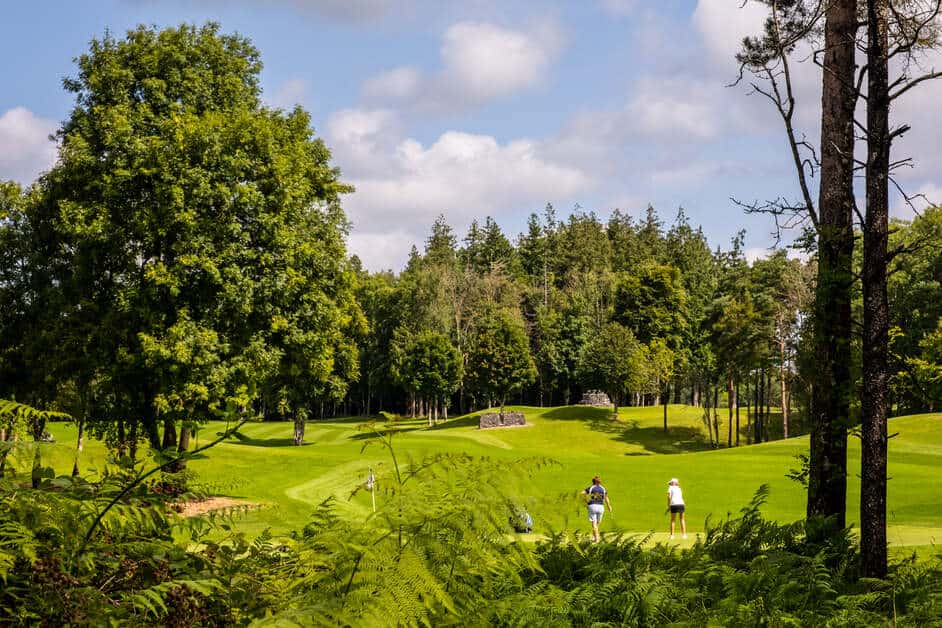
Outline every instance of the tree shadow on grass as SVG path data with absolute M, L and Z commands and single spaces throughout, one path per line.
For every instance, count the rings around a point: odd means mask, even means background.
M 542 413 L 543 418 L 555 420 L 590 421 L 588 422 L 601 421 L 611 422 L 612 409 L 609 407 L 581 406 L 561 406 Z
M 676 454 L 707 450 L 711 449 L 710 444 L 699 429 L 687 426 L 670 426 L 666 434 L 662 427 L 640 427 L 635 420 L 630 420 L 625 423 L 608 421 L 599 425 L 592 425 L 593 429 L 612 434 L 615 440 L 623 443 L 642 446 L 647 453 L 662 454 Z M 643 453 L 629 453 L 625 455 L 646 455 Z
M 629 452 L 624 455 L 673 454 L 712 449 L 701 428 L 688 426 L 672 426 L 668 423 L 668 431 L 664 432 L 662 427 L 641 427 L 637 420 L 629 418 L 620 418 L 618 421 L 612 420 L 612 408 L 604 407 L 567 406 L 550 410 L 542 415 L 547 419 L 583 421 L 592 430 L 611 435 L 614 440 L 627 444 L 641 446 L 645 452 Z M 631 408 L 620 407 L 621 417 L 630 412 Z
M 375 439 L 382 435 L 387 427 L 391 427 L 398 433 L 403 433 L 414 432 L 426 429 L 426 423 L 416 424 L 413 420 L 408 423 L 389 422 L 387 423 L 377 423 L 377 432 L 369 431 L 363 431 L 349 436 L 348 440 L 358 441 Z
M 233 444 L 258 447 L 296 447 L 292 438 L 277 438 L 257 439 L 246 435 L 240 432 L 236 432 L 233 436 L 235 440 Z M 312 442 L 303 442 L 298 448 L 315 444 Z
M 480 415 L 484 412 L 477 412 L 473 414 L 462 416 L 458 418 L 450 419 L 444 421 L 440 419 L 438 424 L 427 428 L 431 431 L 441 430 L 465 427 L 478 427 L 480 419 Z

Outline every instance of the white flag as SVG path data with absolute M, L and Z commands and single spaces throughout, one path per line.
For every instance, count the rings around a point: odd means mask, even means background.
M 375 480 L 374 474 L 373 473 L 371 468 L 366 482 L 366 487 L 367 489 L 372 490 L 374 486 Z

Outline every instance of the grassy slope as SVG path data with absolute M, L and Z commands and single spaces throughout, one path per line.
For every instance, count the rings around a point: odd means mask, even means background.
M 559 463 L 541 470 L 520 489 L 521 498 L 527 500 L 539 528 L 586 527 L 583 509 L 575 495 L 598 473 L 611 494 L 616 516 L 606 516 L 602 529 L 662 534 L 668 520 L 664 513 L 667 480 L 674 476 L 680 478 L 688 506 L 688 526 L 691 532 L 701 531 L 706 516 L 722 516 L 745 505 L 761 483 L 770 484 L 772 492 L 764 512 L 771 518 L 787 522 L 802 517 L 804 508 L 803 490 L 784 475 L 796 463 L 793 456 L 808 447 L 806 437 L 729 450 L 710 451 L 704 446 L 700 410 L 683 406 L 670 406 L 670 433 L 661 432 L 661 408 L 623 408 L 620 422 L 612 423 L 609 410 L 577 407 L 551 408 L 524 408 L 530 427 L 479 431 L 474 417 L 454 419 L 436 428 L 426 429 L 423 422 L 405 422 L 396 446 L 400 460 L 446 451 L 515 459 L 531 457 L 551 458 Z M 381 482 L 390 469 L 388 454 L 378 446 L 359 453 L 368 436 L 357 429 L 360 420 L 309 423 L 305 447 L 290 447 L 291 425 L 287 423 L 252 424 L 243 429 L 246 439 L 220 445 L 190 465 L 215 492 L 266 504 L 264 508 L 247 515 L 240 525 L 252 533 L 269 526 L 280 532 L 303 524 L 313 505 L 333 494 L 353 517 L 368 513 L 368 495 L 348 498 L 357 483 L 362 482 L 371 464 Z M 896 545 L 927 545 L 942 541 L 942 483 L 934 481 L 942 467 L 942 414 L 892 419 L 891 431 L 900 433 L 890 444 L 889 540 Z M 44 447 L 46 460 L 61 474 L 70 471 L 75 428 L 55 423 L 52 428 L 60 443 Z M 859 442 L 851 438 L 848 521 L 857 521 Z M 83 468 L 101 464 L 105 451 L 100 443 L 90 443 L 85 452 Z M 221 423 L 205 426 L 199 440 L 204 442 L 222 428 Z

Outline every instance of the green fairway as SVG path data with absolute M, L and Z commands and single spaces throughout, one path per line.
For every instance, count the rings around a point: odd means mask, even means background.
M 540 470 L 515 493 L 529 504 L 538 532 L 561 528 L 589 530 L 582 504 L 576 494 L 598 473 L 609 490 L 615 513 L 604 516 L 603 532 L 656 533 L 655 539 L 666 538 L 666 491 L 669 478 L 679 477 L 687 503 L 689 542 L 703 529 L 706 517 L 721 517 L 744 506 L 761 484 L 770 484 L 771 494 L 763 512 L 780 522 L 800 519 L 805 511 L 803 489 L 784 475 L 797 464 L 793 456 L 807 448 L 807 437 L 731 449 L 709 450 L 704 441 L 699 409 L 670 405 L 668 434 L 661 431 L 661 408 L 623 408 L 619 423 L 611 422 L 609 410 L 583 407 L 523 408 L 530 426 L 478 431 L 475 416 L 454 419 L 431 429 L 422 421 L 404 421 L 395 442 L 400 461 L 451 451 L 505 459 L 550 458 L 556 463 Z M 369 515 L 369 494 L 349 496 L 373 466 L 378 479 L 378 501 L 391 468 L 388 454 L 379 446 L 360 451 L 370 435 L 359 429 L 363 419 L 309 423 L 305 447 L 291 446 L 291 423 L 261 423 L 244 426 L 241 439 L 223 443 L 189 466 L 212 492 L 264 505 L 240 518 L 240 526 L 250 533 L 269 527 L 278 533 L 302 526 L 314 505 L 333 495 L 351 518 Z M 894 546 L 929 546 L 942 541 L 942 483 L 934 481 L 942 467 L 942 413 L 892 419 L 889 430 L 900 434 L 890 441 L 888 537 Z M 58 423 L 50 426 L 59 443 L 42 446 L 46 464 L 53 464 L 57 473 L 67 473 L 71 467 L 75 434 L 74 426 Z M 848 521 L 857 522 L 859 442 L 851 437 Z M 104 445 L 94 441 L 86 447 L 82 465 L 86 473 L 103 463 Z M 197 440 L 204 444 L 225 426 L 213 422 L 202 429 Z

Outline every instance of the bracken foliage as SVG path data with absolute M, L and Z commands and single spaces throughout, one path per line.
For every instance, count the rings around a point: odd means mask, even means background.
M 353 517 L 331 500 L 318 506 L 303 529 L 280 539 L 265 533 L 252 541 L 236 529 L 233 512 L 184 519 L 173 512 L 173 497 L 152 491 L 152 484 L 141 482 L 142 468 L 109 465 L 97 481 L 68 477 L 46 478 L 36 490 L 9 477 L 0 481 L 0 623 L 7 625 L 138 625 L 197 626 L 233 625 L 582 626 L 785 626 L 938 625 L 942 620 L 942 570 L 937 559 L 919 562 L 913 557 L 895 564 L 887 580 L 860 579 L 855 545 L 847 530 L 821 544 L 808 543 L 806 523 L 780 524 L 765 520 L 759 511 L 768 493 L 764 486 L 739 514 L 707 526 L 705 535 L 688 550 L 649 542 L 649 538 L 615 536 L 593 545 L 582 535 L 551 531 L 535 544 L 513 533 L 509 506 L 525 502 L 527 475 L 552 461 L 538 460 L 507 461 L 448 454 L 400 464 L 394 446 L 396 430 L 369 424 L 363 428 L 364 447 L 385 446 L 392 462 L 377 469 L 378 510 L 369 516 Z M 124 495 L 93 530 L 88 526 L 118 494 Z

